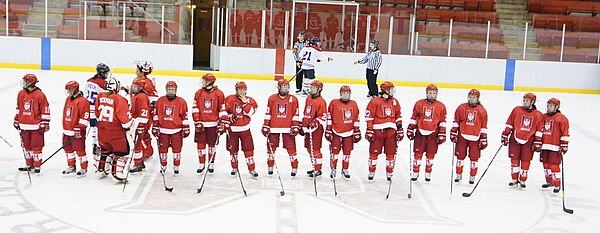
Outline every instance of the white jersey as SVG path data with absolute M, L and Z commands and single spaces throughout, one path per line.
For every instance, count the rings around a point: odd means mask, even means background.
M 106 81 L 103 79 L 96 79 L 92 78 L 87 81 L 85 86 L 84 89 L 84 93 L 86 98 L 90 103 L 90 119 L 96 119 L 95 110 L 95 101 L 99 93 L 105 91 L 103 85 Z
M 301 68 L 305 70 L 313 70 L 315 67 L 316 63 L 321 61 L 322 57 L 323 58 L 327 59 L 321 54 L 321 49 L 315 46 L 310 45 L 312 46 L 307 46 L 303 48 L 302 49 L 299 54 L 300 54 L 302 62 L 302 64 Z

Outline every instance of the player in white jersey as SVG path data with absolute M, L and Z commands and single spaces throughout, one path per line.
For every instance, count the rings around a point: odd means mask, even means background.
M 105 91 L 106 79 L 111 69 L 104 63 L 99 63 L 96 68 L 97 73 L 91 78 L 87 80 L 84 90 L 85 95 L 87 99 L 90 103 L 90 130 L 93 146 L 93 154 L 98 156 L 100 147 L 98 146 L 97 125 L 97 121 L 95 111 L 95 101 L 99 93 Z
M 329 57 L 325 56 L 321 53 L 320 42 L 322 41 L 316 37 L 309 40 L 309 45 L 301 49 L 300 54 L 302 62 L 302 70 L 304 78 L 303 85 L 302 89 L 303 89 L 302 95 L 307 97 L 311 84 L 316 78 L 314 69 L 317 62 L 321 62 L 321 58 L 326 59 L 331 62 L 333 59 Z

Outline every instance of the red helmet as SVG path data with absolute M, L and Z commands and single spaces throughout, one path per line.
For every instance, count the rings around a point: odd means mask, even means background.
M 213 83 L 216 81 L 216 77 L 211 73 L 207 73 L 203 75 L 202 78 L 203 80 L 207 80 L 208 82 Z
M 480 95 L 480 91 L 476 89 L 471 89 L 468 94 L 469 95 L 473 95 L 478 97 L 479 99 Z
M 74 90 L 76 94 L 78 91 L 79 93 L 79 83 L 75 81 L 69 81 L 65 86 L 65 90 Z
M 560 106 L 561 103 L 559 99 L 555 98 L 550 98 L 547 102 L 547 104 L 553 104 L 557 106 L 557 107 L 561 107 Z
M 22 79 L 30 84 L 34 84 L 38 82 L 38 80 L 36 76 L 37 75 L 31 74 L 28 74 L 24 75 Z
M 314 86 L 319 87 L 322 91 L 323 87 L 323 83 L 317 80 L 313 81 L 310 85 L 311 87 Z
M 237 83 L 236 81 L 235 88 L 236 90 L 241 89 L 247 89 L 247 87 L 246 83 L 242 81 L 238 81 Z
M 425 88 L 425 91 L 438 91 L 438 89 L 436 85 L 432 83 L 432 84 L 427 85 L 427 88 Z
M 380 86 L 381 91 L 386 91 L 390 90 L 394 88 L 394 84 L 392 82 L 388 81 L 385 81 L 381 83 Z
M 289 81 L 286 79 L 280 79 L 279 81 L 278 79 L 278 83 L 277 86 L 280 87 L 284 85 L 289 85 Z
M 168 81 L 165 87 L 167 89 L 171 87 L 177 89 L 177 85 L 175 81 Z
M 537 98 L 535 94 L 531 93 L 526 93 L 523 97 L 523 99 L 529 99 L 533 102 L 535 103 L 536 102 L 536 98 Z
M 132 83 L 132 85 L 136 85 L 142 88 L 143 89 L 145 89 L 147 84 L 145 79 L 141 78 L 135 78 Z
M 351 94 L 351 88 L 349 86 L 345 85 L 344 85 L 340 88 L 340 92 L 350 92 Z

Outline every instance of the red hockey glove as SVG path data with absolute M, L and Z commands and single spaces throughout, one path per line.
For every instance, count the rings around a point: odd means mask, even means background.
M 236 115 L 230 114 L 229 113 L 228 118 L 230 123 L 232 124 L 236 122 L 238 118 Z
M 333 136 L 332 129 L 330 128 L 328 128 L 325 132 L 324 136 L 327 141 L 332 142 L 333 138 Z
M 157 124 L 153 124 L 152 129 L 152 134 L 156 137 L 158 137 L 160 133 L 159 128 Z
M 487 134 L 481 134 L 480 141 L 479 139 L 479 144 L 478 146 L 480 150 L 484 150 L 488 145 L 488 143 Z
M 13 127 L 18 130 L 20 130 L 20 127 L 19 122 L 16 116 L 15 116 L 13 124 Z
M 290 130 L 290 136 L 294 137 L 298 135 L 300 132 L 300 127 L 298 126 L 292 126 Z
M 359 128 L 355 128 L 354 131 L 353 137 L 353 141 L 354 143 L 358 143 L 361 140 L 362 136 L 361 138 L 361 133 Z
M 146 129 L 145 131 L 146 124 L 141 123 L 141 124 L 138 125 L 136 129 L 136 134 L 138 138 L 143 137 L 141 136 L 145 133 Z
M 436 143 L 439 144 L 441 144 L 445 142 L 446 140 L 446 136 L 445 134 L 440 132 L 439 134 L 438 132 L 438 135 L 436 139 Z
M 396 141 L 398 142 L 403 140 L 404 136 L 404 130 L 403 128 L 399 128 L 396 132 Z
M 319 124 L 320 124 L 318 120 L 314 119 L 312 121 L 308 123 L 308 128 L 313 129 L 318 128 Z
M 40 130 L 42 130 L 44 132 L 48 132 L 50 129 L 49 121 L 47 120 L 42 120 L 42 122 L 41 120 L 39 124 Z
M 218 126 L 217 127 L 217 133 L 220 135 L 224 133 L 228 130 L 229 130 L 230 125 L 230 121 L 227 119 L 221 119 Z
M 504 146 L 508 146 L 509 142 L 509 136 L 510 132 L 508 132 L 505 130 L 502 134 L 501 142 Z
M 182 135 L 185 139 L 186 138 L 190 135 L 190 126 L 186 124 L 187 125 L 183 125 L 182 128 Z
M 200 122 L 195 122 L 195 132 L 201 133 L 204 132 L 204 127 L 202 123 Z
M 458 139 L 458 128 L 454 127 L 454 129 L 453 127 L 450 134 L 450 138 L 453 143 L 457 143 Z
M 407 126 L 407 130 L 406 135 L 409 140 L 413 140 L 415 136 L 415 131 L 416 125 L 412 124 L 409 124 L 408 128 Z
M 82 128 L 78 127 L 75 127 L 74 130 L 74 135 L 76 139 L 81 139 L 83 136 L 82 132 Z
M 568 150 L 568 141 L 561 141 L 560 148 L 560 153 L 562 154 L 566 154 Z
M 370 142 L 373 143 L 375 140 L 374 132 L 373 129 L 367 129 L 366 133 L 365 134 L 365 139 Z
M 268 136 L 270 133 L 270 126 L 266 125 L 263 125 L 262 128 L 261 132 L 265 137 L 269 137 Z
M 534 142 L 533 145 L 532 149 L 536 152 L 540 152 L 542 148 L 542 144 L 541 137 L 536 137 Z

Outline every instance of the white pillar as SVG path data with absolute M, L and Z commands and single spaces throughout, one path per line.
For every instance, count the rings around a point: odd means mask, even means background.
M 84 20 L 83 39 L 86 40 L 87 38 L 87 12 L 88 6 L 87 8 L 88 3 L 87 2 L 83 2 L 84 4 Z
M 125 42 L 126 38 L 126 33 L 125 35 L 126 29 L 126 3 L 123 3 L 123 15 L 122 32 L 122 41 Z
M 45 23 L 44 26 L 44 33 L 45 37 L 48 37 L 48 0 L 45 0 L 45 4 L 44 9 L 45 7 L 44 18 Z M 8 16 L 8 10 L 5 14 Z M 7 20 L 8 22 L 8 18 L 7 16 Z
M 225 27 L 225 39 L 224 46 L 226 46 L 226 48 L 229 44 L 230 33 L 230 26 L 229 28 L 230 22 L 230 15 L 231 13 L 229 8 L 226 8 L 225 11 L 225 22 L 226 20 Z
M 288 43 L 288 39 L 289 27 L 288 28 L 289 20 L 289 11 L 286 11 L 285 14 L 285 23 L 284 32 L 284 36 L 283 40 L 284 44 L 283 48 L 286 49 L 287 49 Z
M 561 63 L 563 59 L 564 47 L 565 34 L 566 24 L 563 24 L 562 35 L 561 46 L 560 59 Z
M 370 34 L 370 29 L 371 15 L 368 15 L 367 18 L 366 32 L 365 45 L 365 53 L 367 53 L 369 52 Z
M 165 18 L 164 5 L 161 5 L 161 44 L 165 43 L 164 42 L 164 30 L 165 32 L 164 22 Z
M 393 23 L 394 18 L 392 15 L 390 18 L 390 22 L 388 42 L 388 54 L 391 54 L 392 50 L 393 33 L 394 23 Z
M 194 14 L 195 8 L 196 6 L 192 4 L 191 9 L 191 15 L 190 36 L 190 44 L 193 45 L 194 43 Z M 211 41 L 212 39 L 212 33 L 211 35 Z M 212 27 L 211 28 L 212 30 Z
M 212 9 L 212 13 L 211 32 L 211 44 L 215 44 L 215 35 L 216 19 L 216 15 L 215 10 L 216 12 L 216 8 L 214 5 Z
M 293 2 L 292 10 L 291 15 L 291 20 L 290 37 L 290 46 L 292 47 L 294 43 L 294 36 L 295 13 L 295 2 Z
M 378 26 L 377 29 L 376 33 L 379 33 L 379 26 L 378 24 L 381 22 L 380 19 L 381 11 L 381 7 L 382 3 L 381 0 L 379 0 L 378 5 L 378 9 L 377 22 L 377 26 Z
M 488 21 L 487 29 L 486 42 L 485 58 L 488 58 L 489 51 L 489 47 L 490 33 L 490 23 L 492 22 Z
M 524 41 L 523 50 L 523 55 L 522 59 L 525 60 L 526 58 L 527 41 L 528 33 L 528 22 L 526 22 L 525 27 Z
M 7 16 L 5 22 L 5 31 L 7 37 L 9 34 L 9 13 L 8 15 L 9 9 L 9 0 L 6 0 L 5 9 L 5 15 Z
M 266 10 L 262 10 L 261 27 L 261 48 L 264 48 L 265 46 L 265 38 L 266 40 L 265 34 L 265 30 L 266 14 Z
M 355 39 L 354 43 L 354 47 L 353 51 L 356 52 L 357 52 L 358 30 L 359 13 L 359 9 L 358 5 L 356 11 L 355 28 L 355 32 L 354 39 Z
M 449 34 L 448 51 L 447 56 L 449 57 L 451 54 L 452 35 L 453 25 L 453 19 L 450 19 L 450 25 Z

